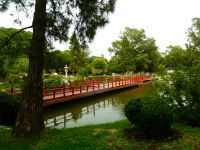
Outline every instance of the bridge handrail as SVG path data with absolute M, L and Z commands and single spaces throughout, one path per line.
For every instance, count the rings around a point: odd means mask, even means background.
M 137 83 L 146 80 L 150 79 L 150 76 L 144 75 L 142 76 L 135 76 L 124 78 L 115 77 L 108 79 L 108 78 L 92 80 L 85 81 L 81 84 L 77 83 L 65 84 L 64 83 L 60 86 L 53 86 L 48 88 L 46 87 L 43 88 L 43 96 L 44 101 L 56 100 L 57 99 L 64 97 L 69 97 L 77 95 L 80 95 L 84 93 L 92 92 L 108 88 L 114 88 L 120 86 L 124 86 Z M 21 92 L 21 89 L 17 89 L 11 88 L 11 89 L 7 91 L 12 94 Z

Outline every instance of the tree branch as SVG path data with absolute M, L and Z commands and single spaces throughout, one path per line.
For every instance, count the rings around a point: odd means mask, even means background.
M 5 46 L 8 45 L 8 44 L 11 40 L 13 38 L 18 34 L 23 31 L 27 29 L 34 27 L 31 25 L 32 26 L 25 27 L 14 33 L 0 46 L 0 50 L 1 49 Z

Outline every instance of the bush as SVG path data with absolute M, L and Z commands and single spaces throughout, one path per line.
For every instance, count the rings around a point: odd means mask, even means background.
M 82 68 L 78 71 L 78 75 L 82 77 L 88 77 L 89 75 L 88 70 L 86 68 Z
M 14 125 L 16 119 L 20 104 L 21 95 L 17 94 L 0 93 L 0 122 L 4 124 L 10 125 Z
M 45 76 L 46 78 L 44 80 L 45 85 L 49 87 L 55 86 L 59 86 L 62 85 L 62 79 L 65 77 L 62 75 L 53 75 L 49 76 Z
M 125 111 L 125 115 L 129 121 L 133 124 L 139 129 L 150 135 L 158 137 L 166 135 L 170 129 L 172 121 L 173 121 L 173 114 L 169 106 L 164 100 L 157 96 L 153 96 L 155 97 L 140 97 L 131 99 L 126 105 L 124 109 Z
M 174 72 L 168 77 L 170 78 L 163 78 L 158 82 L 157 86 L 159 90 L 159 93 L 162 93 L 162 97 L 166 99 L 167 97 L 167 101 L 170 105 L 174 112 L 177 121 L 189 124 L 193 126 L 197 126 L 200 127 L 200 75 L 200 66 L 193 66 L 195 67 L 191 67 L 184 70 L 174 70 Z
M 200 108 L 199 106 L 195 107 L 186 106 L 184 109 L 178 112 L 179 113 L 181 112 L 180 116 L 181 115 L 178 119 L 178 121 L 185 123 L 194 127 L 200 127 Z

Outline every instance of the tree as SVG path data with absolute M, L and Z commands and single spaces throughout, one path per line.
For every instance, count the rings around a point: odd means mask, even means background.
M 192 21 L 193 23 L 191 27 L 189 28 L 188 33 L 188 42 L 190 43 L 186 44 L 186 57 L 188 61 L 188 66 L 189 64 L 193 66 L 198 65 L 200 64 L 200 18 L 193 18 Z
M 61 52 L 63 51 L 58 50 L 54 50 L 54 51 L 47 52 L 45 56 L 44 68 L 47 70 L 55 69 L 57 71 L 55 72 L 64 71 L 64 69 L 65 65 L 66 65 L 70 66 L 68 65 L 72 62 L 72 58 L 71 58 L 72 56 L 70 51 L 68 50 Z
M 185 51 L 182 47 L 178 46 L 168 46 L 167 54 L 165 55 L 165 59 L 166 67 L 168 68 L 175 69 L 179 67 L 183 67 L 183 66 L 185 59 Z
M 189 28 L 188 33 L 188 40 L 191 45 L 198 51 L 200 51 L 200 18 L 193 18 L 192 21 L 193 23 L 191 27 Z
M 126 27 L 124 31 L 121 35 L 119 40 L 112 42 L 112 47 L 108 49 L 109 52 L 114 53 L 115 61 L 118 61 L 118 63 L 120 67 L 121 68 L 117 70 L 121 70 L 121 74 L 122 73 L 129 71 L 134 71 L 138 72 L 145 71 L 153 72 L 156 67 L 154 67 L 156 63 L 154 58 L 157 54 L 157 47 L 153 38 L 147 38 L 144 30 L 140 30 L 132 28 Z
M 69 48 L 71 52 L 72 56 L 72 60 L 70 64 L 70 70 L 73 72 L 71 73 L 76 73 L 81 69 L 79 68 L 84 68 L 86 65 L 87 59 L 87 55 L 85 51 L 81 49 L 81 46 L 78 39 L 77 38 L 76 34 L 74 32 L 72 36 L 70 39 L 70 46 Z
M 27 32 L 23 31 L 21 32 L 12 38 L 12 40 L 5 46 L 0 48 L 0 53 L 5 55 L 9 55 L 9 57 L 11 57 L 16 58 L 16 57 L 21 55 L 24 54 L 28 55 L 28 48 L 30 47 L 30 43 L 32 34 L 31 32 Z M 18 29 L 10 28 L 8 28 L 0 27 L 0 46 L 4 44 L 4 40 L 5 42 L 8 38 L 10 36 L 15 33 L 19 31 Z
M 121 69 L 125 69 L 124 68 L 120 66 L 122 65 L 118 62 L 120 62 L 120 58 L 117 56 L 113 56 L 115 57 L 112 57 L 108 64 L 108 72 L 110 73 L 114 73 L 112 72 L 117 73 L 126 72 Z
M 108 63 L 107 62 L 105 58 L 99 57 L 97 58 L 95 58 L 92 63 L 92 73 L 95 75 L 103 74 L 107 72 Z
M 17 63 L 18 64 L 20 58 L 23 58 L 28 57 L 28 48 L 30 45 L 31 38 L 32 34 L 31 32 L 27 32 L 23 31 L 24 32 L 21 32 L 14 37 L 12 39 L 7 45 L 1 48 L 0 49 L 1 57 L 0 55 L 1 64 L 2 68 L 3 68 L 8 71 L 5 72 L 9 73 L 8 68 L 8 67 L 10 68 L 15 64 Z M 10 28 L 5 28 L 1 27 L 0 30 L 0 46 L 4 44 L 2 43 L 7 40 L 9 36 L 10 36 L 15 33 L 19 31 L 18 29 Z
M 43 69 L 44 53 L 46 45 L 46 41 L 50 41 L 52 38 L 56 40 L 65 41 L 68 39 L 68 32 L 70 27 L 74 27 L 76 32 L 83 44 L 83 46 L 87 42 L 93 39 L 95 34 L 98 27 L 103 27 L 108 21 L 108 13 L 114 11 L 115 0 L 103 0 L 99 1 L 95 0 L 68 0 L 66 1 L 62 0 L 56 1 L 58 0 L 35 0 L 35 3 L 29 0 L 4 0 L 0 2 L 0 11 L 4 12 L 9 8 L 9 4 L 14 3 L 18 11 L 22 10 L 26 12 L 30 9 L 27 7 L 31 7 L 35 6 L 35 10 L 32 23 L 33 33 L 31 43 L 29 50 L 29 68 L 27 81 L 23 91 L 23 97 L 21 102 L 21 106 L 19 111 L 14 129 L 13 135 L 16 137 L 22 137 L 30 135 L 36 132 L 41 131 L 44 127 L 42 112 L 42 105 L 43 100 L 42 91 L 42 73 Z M 45 34 L 47 37 L 46 39 Z
M 25 59 L 28 57 L 28 48 L 30 45 L 31 38 L 32 34 L 31 32 L 27 32 L 23 31 L 13 37 L 11 41 L 5 46 L 0 48 L 0 54 L 1 52 L 0 59 L 0 79 L 3 79 L 1 80 L 6 81 L 11 73 L 19 73 L 26 70 L 26 66 L 22 66 L 22 65 L 24 61 L 26 65 L 27 64 Z M 1 27 L 0 30 L 0 46 L 4 44 L 4 41 L 7 41 L 9 36 L 11 36 L 15 33 L 20 31 L 17 29 L 11 28 L 7 28 Z

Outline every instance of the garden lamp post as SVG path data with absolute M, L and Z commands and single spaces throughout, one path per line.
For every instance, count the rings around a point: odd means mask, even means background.
M 65 77 L 69 76 L 68 75 L 68 66 L 66 64 L 64 68 L 65 72 Z

